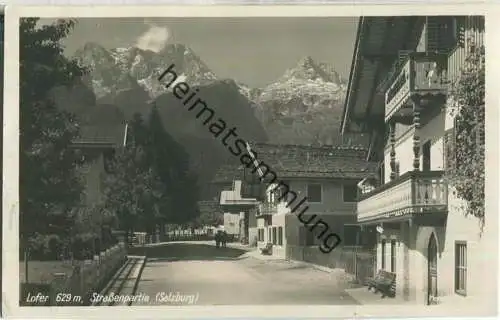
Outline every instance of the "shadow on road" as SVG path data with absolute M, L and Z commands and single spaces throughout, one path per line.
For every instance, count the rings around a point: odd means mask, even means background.
M 232 248 L 216 248 L 215 246 L 206 244 L 174 243 L 167 243 L 161 245 L 129 248 L 129 255 L 142 255 L 147 257 L 148 263 L 164 261 L 196 261 L 235 260 L 239 259 L 246 251 L 242 249 Z

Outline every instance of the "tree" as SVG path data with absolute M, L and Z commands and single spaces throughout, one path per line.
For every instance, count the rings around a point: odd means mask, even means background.
M 110 174 L 104 177 L 104 190 L 105 208 L 114 213 L 121 229 L 125 230 L 127 236 L 131 231 L 141 229 L 151 232 L 154 225 L 158 218 L 157 204 L 163 196 L 163 187 L 159 178 L 151 164 L 145 147 L 147 130 L 144 125 L 140 117 L 136 116 L 130 124 L 128 134 L 129 145 L 118 151 L 110 165 Z
M 26 241 L 37 232 L 41 234 L 55 233 L 59 234 L 70 233 L 69 227 L 72 223 L 70 208 L 80 201 L 82 185 L 76 169 L 81 162 L 77 151 L 69 147 L 74 138 L 78 137 L 79 128 L 74 116 L 58 109 L 48 96 L 49 91 L 56 86 L 70 85 L 87 71 L 75 62 L 65 57 L 60 42 L 71 30 L 76 22 L 69 20 L 59 20 L 54 24 L 37 27 L 38 18 L 22 18 L 20 24 L 20 195 L 20 233 Z
M 164 129 L 157 107 L 153 107 L 149 119 L 148 124 L 150 133 L 148 146 L 149 152 L 149 156 L 165 188 L 165 193 L 169 196 L 160 202 L 160 208 L 161 214 L 165 223 L 182 224 L 192 220 L 199 215 L 197 203 L 199 196 L 199 189 L 197 183 L 197 176 L 190 170 L 189 163 L 189 156 L 182 145 L 178 144 Z
M 216 227 L 224 224 L 224 217 L 223 213 L 219 212 L 211 211 L 205 211 L 200 214 L 200 216 L 196 218 L 195 222 L 195 226 L 199 227 L 204 226 L 212 226 Z
M 484 201 L 485 173 L 484 169 L 485 161 L 485 54 L 484 47 L 473 47 L 466 61 L 465 66 L 457 80 L 453 85 L 450 97 L 452 102 L 450 110 L 450 114 L 455 118 L 454 164 L 452 172 L 448 172 L 448 179 L 456 195 L 467 202 L 466 214 L 472 214 L 480 219 L 481 231 L 484 224 Z

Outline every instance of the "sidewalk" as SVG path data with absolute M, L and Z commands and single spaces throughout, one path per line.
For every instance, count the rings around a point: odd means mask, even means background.
M 350 295 L 354 299 L 358 302 L 363 305 L 372 305 L 376 306 L 385 305 L 406 305 L 410 306 L 412 305 L 416 306 L 416 301 L 407 301 L 400 297 L 396 297 L 392 298 L 388 297 L 382 298 L 382 295 L 379 293 L 375 293 L 372 291 L 368 291 L 368 286 L 364 286 L 360 288 L 346 289 L 346 293 Z
M 251 257 L 262 260 L 269 261 L 283 261 L 299 265 L 306 266 L 325 272 L 332 273 L 345 273 L 344 269 L 336 268 L 331 268 L 299 260 L 289 260 L 281 257 L 277 257 L 272 255 L 262 255 L 260 251 L 255 248 L 250 248 L 254 249 L 245 254 L 249 257 Z
M 265 255 L 261 254 L 260 250 L 253 248 L 253 250 L 249 251 L 242 256 L 242 258 L 250 257 L 256 259 L 264 261 L 272 261 L 285 263 L 292 264 L 296 266 L 300 266 L 307 267 L 331 274 L 331 277 L 335 277 L 344 282 L 349 282 L 353 280 L 353 276 L 346 273 L 344 269 L 336 268 L 336 269 L 323 266 L 307 262 L 296 260 L 289 260 L 284 258 L 271 255 Z
M 247 251 L 246 253 L 242 255 L 242 259 L 244 257 L 249 257 L 260 260 L 267 261 L 287 261 L 287 260 L 283 258 L 270 255 L 265 255 L 261 254 L 260 250 L 254 247 L 253 248 L 249 247 L 245 248 L 247 249 L 241 248 Z
M 477 299 L 473 299 L 469 301 L 465 298 L 452 296 L 446 297 L 442 297 L 439 304 L 435 305 L 429 305 L 415 300 L 407 301 L 400 297 L 390 298 L 381 298 L 381 295 L 368 291 L 366 286 L 362 288 L 350 289 L 345 290 L 351 297 L 365 307 L 377 307 L 385 306 L 385 308 L 374 308 L 373 311 L 388 310 L 388 305 L 393 307 L 389 313 L 382 311 L 385 317 L 389 315 L 393 316 L 418 317 L 422 316 L 427 317 L 490 317 L 496 314 L 496 306 L 485 306 L 484 301 Z M 357 315 L 362 316 L 364 312 L 359 311 Z M 370 312 L 370 316 L 375 316 L 375 313 Z M 366 310 L 373 310 L 370 308 Z

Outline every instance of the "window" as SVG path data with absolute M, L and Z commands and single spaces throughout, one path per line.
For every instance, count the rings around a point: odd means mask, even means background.
M 313 246 L 315 243 L 313 231 L 312 233 L 307 227 L 303 227 L 304 229 L 306 242 L 306 246 Z
M 272 240 L 272 232 L 271 228 L 268 228 L 268 237 L 267 242 L 271 242 Z
M 422 147 L 422 156 L 423 160 L 422 167 L 422 171 L 430 171 L 431 169 L 431 141 L 430 140 L 426 142 L 425 142 Z
M 396 272 L 396 240 L 392 239 L 394 240 L 391 240 L 391 272 Z
M 452 35 L 456 46 L 463 47 L 465 46 L 465 17 L 454 17 L 452 23 Z
M 353 246 L 358 245 L 358 236 L 360 233 L 360 227 L 355 225 L 344 225 L 343 239 L 342 239 L 345 246 Z
M 379 172 L 380 180 L 382 183 L 383 184 L 385 177 L 385 165 L 383 161 L 379 164 Z
M 273 245 L 276 245 L 277 243 L 277 238 L 276 227 L 273 227 L 272 230 L 272 241 Z
M 308 202 L 313 203 L 321 203 L 322 201 L 322 185 L 320 184 L 308 184 L 307 189 L 307 196 Z
M 454 21 L 453 17 L 432 17 L 430 16 L 426 18 L 427 40 L 427 51 L 446 51 L 453 48 L 457 42 L 457 38 L 456 25 Z
M 356 184 L 344 184 L 343 187 L 343 201 L 346 202 L 356 202 L 358 193 L 358 189 Z
M 278 227 L 278 245 L 283 245 L 283 227 Z
M 264 230 L 265 229 L 262 228 L 258 229 L 258 241 L 262 241 L 260 242 L 264 241 Z
M 466 295 L 467 271 L 467 247 L 466 242 L 458 241 L 455 244 L 455 292 L 462 295 Z
M 386 251 L 385 253 L 386 245 L 386 241 L 384 238 L 381 242 L 381 269 L 384 270 L 385 270 L 386 265 L 385 263 L 386 258 L 385 260 Z

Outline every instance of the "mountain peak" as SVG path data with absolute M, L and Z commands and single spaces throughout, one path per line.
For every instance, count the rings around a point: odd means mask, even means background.
M 98 49 L 102 49 L 105 50 L 105 48 L 101 45 L 95 42 L 87 42 L 83 47 L 84 50 Z
M 98 98 L 115 94 L 122 89 L 134 88 L 138 85 L 144 89 L 152 98 L 164 93 L 166 89 L 157 81 L 157 77 L 171 65 L 174 65 L 178 78 L 188 82 L 192 85 L 201 85 L 215 81 L 217 77 L 193 51 L 184 44 L 176 43 L 167 44 L 160 52 L 156 52 L 142 49 L 136 46 L 114 48 L 109 50 L 94 42 L 88 42 L 75 53 L 76 58 L 84 65 L 91 67 L 93 71 L 90 76 L 93 88 Z
M 288 69 L 280 80 L 280 82 L 287 81 L 292 79 L 306 81 L 315 81 L 332 82 L 336 84 L 341 84 L 340 78 L 336 72 L 336 71 L 331 68 L 328 68 L 326 64 L 322 63 L 318 63 L 310 56 L 306 56 L 299 59 L 299 60 L 294 68 Z
M 310 67 L 315 65 L 316 64 L 312 57 L 310 56 L 305 56 L 300 59 L 297 64 L 297 67 Z

